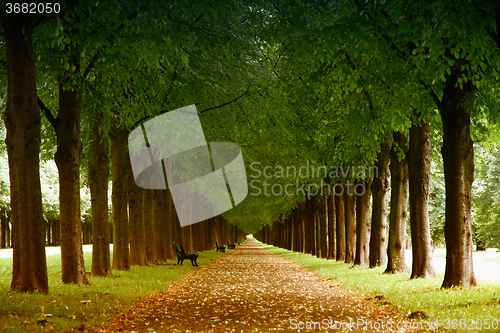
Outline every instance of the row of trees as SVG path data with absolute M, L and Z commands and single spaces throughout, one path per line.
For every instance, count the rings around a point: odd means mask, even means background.
M 218 218 L 181 231 L 177 230 L 171 202 L 164 193 L 148 192 L 133 187 L 134 181 L 129 181 L 130 162 L 127 151 L 127 135 L 138 121 L 195 96 L 197 103 L 213 104 L 228 95 L 220 79 L 218 88 L 208 85 L 201 90 L 185 91 L 185 84 L 201 85 L 197 81 L 209 82 L 217 71 L 223 73 L 228 67 L 213 68 L 214 64 L 223 64 L 222 58 L 231 56 L 212 43 L 227 39 L 230 31 L 210 22 L 229 22 L 213 18 L 215 14 L 229 10 L 223 6 L 192 5 L 183 2 L 167 4 L 162 2 L 145 4 L 141 1 L 109 3 L 69 1 L 62 4 L 60 13 L 23 14 L 2 12 L 2 61 L 8 84 L 4 117 L 9 164 L 13 246 L 14 250 L 12 290 L 48 292 L 45 252 L 44 224 L 39 170 L 40 158 L 54 152 L 58 170 L 60 234 L 63 283 L 88 283 L 83 263 L 80 189 L 82 161 L 88 161 L 87 181 L 90 188 L 93 230 L 93 274 L 109 274 L 108 177 L 112 180 L 112 192 L 114 257 L 113 264 L 114 269 L 128 269 L 131 261 L 141 263 L 172 257 L 172 241 L 183 241 L 186 249 L 206 249 L 216 239 L 223 243 L 241 238 L 241 234 Z M 134 259 L 129 259 L 129 227 L 133 235 L 130 246 Z M 193 234 L 202 237 L 205 241 L 193 241 Z M 206 60 L 206 53 L 211 53 L 215 61 Z M 213 35 L 209 43 L 200 38 Z M 147 248 L 150 244 L 155 250 L 148 254 Z M 210 232 L 203 228 L 215 224 Z M 145 233 L 141 244 L 140 237 L 142 229 Z
M 293 250 L 314 255 L 320 258 L 332 259 L 356 265 L 367 265 L 371 268 L 376 267 L 383 267 L 387 273 L 408 272 L 408 268 L 405 259 L 408 244 L 412 244 L 413 259 L 411 270 L 411 278 L 423 278 L 435 276 L 432 259 L 433 247 L 428 223 L 424 219 L 422 227 L 418 218 L 426 215 L 425 211 L 420 216 L 416 214 L 410 219 L 411 229 L 411 239 L 407 234 L 409 181 L 408 172 L 398 173 L 393 165 L 391 175 L 392 190 L 388 187 L 387 171 L 384 175 L 378 174 L 381 179 L 370 184 L 359 182 L 352 184 L 333 183 L 323 187 L 323 195 L 308 196 L 281 222 L 263 228 L 254 236 L 267 243 Z M 389 201 L 391 206 L 389 218 L 387 222 Z M 424 189 L 429 186 L 427 179 L 427 185 L 424 184 Z M 410 201 L 410 205 L 416 204 Z

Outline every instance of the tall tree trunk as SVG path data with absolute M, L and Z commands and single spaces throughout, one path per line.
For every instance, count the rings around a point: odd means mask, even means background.
M 412 244 L 412 267 L 411 278 L 424 278 L 431 277 L 435 275 L 433 264 L 433 247 L 430 232 L 428 212 L 428 201 L 431 163 L 431 144 L 428 119 L 426 119 L 419 124 L 413 124 L 410 130 L 408 161 L 409 179 L 410 215 L 411 236 Z
M 345 208 L 344 199 L 343 195 L 335 195 L 335 200 L 336 222 L 336 261 L 345 261 L 346 255 L 346 245 L 345 222 Z
M 355 215 L 356 209 L 356 197 L 354 193 L 354 187 L 348 184 L 344 192 L 345 223 L 346 249 L 345 263 L 353 263 L 355 258 L 356 242 L 356 219 Z
M 359 182 L 355 185 L 361 184 L 363 186 L 364 190 L 363 194 L 357 195 L 356 200 L 356 254 L 354 262 L 354 265 L 369 265 L 369 254 L 370 232 L 371 225 L 370 224 L 370 203 L 372 194 L 371 193 L 371 188 L 369 184 Z
M 168 187 L 164 194 L 165 199 L 164 224 L 164 237 L 166 256 L 167 259 L 171 259 L 176 258 L 176 253 L 173 245 L 175 241 L 176 237 L 175 232 L 175 225 L 176 221 L 175 216 L 175 207 L 171 193 Z M 203 239 L 198 239 L 197 245 L 199 246 L 200 250 L 205 250 L 205 246 L 207 235 L 205 228 L 205 222 L 202 223 L 197 223 L 198 227 L 203 235 Z M 171 164 L 164 160 L 164 167 L 166 175 L 170 175 L 172 171 L 171 170 Z M 194 210 L 199 214 L 202 213 L 201 209 Z
M 315 255 L 315 239 L 314 216 L 316 209 L 315 200 L 310 199 L 306 201 L 306 212 L 305 216 L 306 234 L 306 253 L 311 253 L 309 254 Z
M 127 205 L 127 197 L 128 167 L 130 163 L 127 148 L 128 129 L 114 125 L 110 133 L 112 156 L 112 196 L 113 218 L 113 269 L 120 270 L 130 270 L 129 241 L 129 233 Z
M 53 122 L 57 138 L 57 150 L 55 156 L 55 160 L 59 173 L 60 194 L 59 192 L 60 207 L 61 241 L 62 283 L 88 284 L 83 258 L 82 241 L 82 226 L 80 208 L 80 168 L 82 148 L 80 133 L 80 124 L 82 100 L 82 90 L 66 90 L 61 82 L 59 87 L 59 114 Z M 78 65 L 77 60 L 72 63 Z
M 92 243 L 93 247 L 92 256 L 92 274 L 98 276 L 106 276 L 111 274 L 110 253 L 109 247 L 110 239 L 110 234 L 108 212 L 108 185 L 109 169 L 108 142 L 102 131 L 100 130 L 99 121 L 96 121 L 91 127 L 92 138 L 90 144 L 89 167 L 89 183 L 91 198 L 92 220 Z
M 145 247 L 146 261 L 147 264 L 152 264 L 157 260 L 154 256 L 153 243 L 153 215 L 152 211 L 153 207 L 153 190 L 143 189 L 142 192 L 143 197 L 142 200 L 142 217 L 144 228 Z
M 143 198 L 142 189 L 136 184 L 132 173 L 129 168 L 128 191 L 129 223 L 130 237 L 130 265 L 146 265 L 146 256 L 143 219 L 142 202 Z
M 162 219 L 163 219 L 162 226 L 163 233 L 162 234 L 163 244 L 164 242 L 165 259 L 171 259 L 176 258 L 175 248 L 172 245 L 174 241 L 171 232 L 171 224 L 173 224 L 175 220 L 171 217 L 173 216 L 172 212 L 175 208 L 171 194 L 169 190 L 163 191 L 164 209 L 164 213 Z M 198 242 L 202 240 L 197 239 Z M 196 252 L 196 250 L 193 251 Z
M 369 268 L 384 266 L 387 264 L 387 255 L 386 251 L 387 243 L 387 225 L 388 203 L 388 195 L 390 184 L 389 178 L 390 178 L 389 164 L 390 160 L 389 156 L 390 146 L 386 143 L 381 143 L 381 150 L 378 155 L 376 164 L 378 175 L 379 176 L 374 178 L 372 185 L 373 206 L 372 213 L 372 222 L 370 239 Z
M 6 141 L 9 163 L 10 189 L 12 217 L 13 255 L 13 271 L 11 285 L 12 290 L 24 292 L 29 292 L 37 290 L 42 293 L 48 293 L 48 284 L 44 238 L 41 189 L 39 171 L 40 135 L 40 113 L 38 109 L 34 59 L 31 33 L 31 27 L 25 26 L 28 15 L 14 15 L 6 14 L 3 20 L 8 64 L 7 73 L 8 78 L 7 101 L 5 112 Z
M 462 76 L 471 77 L 467 70 L 470 64 L 467 60 L 457 59 L 454 67 L 452 67 L 451 72 L 446 78 L 446 84 L 443 93 L 442 101 L 437 101 L 443 126 L 443 142 L 442 153 L 444 165 L 446 196 L 445 238 L 447 250 L 445 275 L 442 287 L 446 288 L 454 286 L 473 286 L 477 285 L 473 269 L 473 259 L 472 255 L 473 247 L 471 227 L 471 191 L 474 174 L 474 155 L 473 144 L 470 133 L 470 113 L 473 106 L 473 99 L 476 89 L 471 80 L 464 83 L 461 89 L 457 82 Z
M 392 273 L 409 271 L 405 261 L 406 247 L 406 229 L 408 214 L 407 208 L 408 204 L 408 173 L 407 158 L 408 146 L 406 136 L 398 132 L 394 132 L 394 143 L 390 155 L 391 192 L 391 205 L 389 231 L 389 238 L 387 251 L 388 259 L 387 267 L 385 273 Z M 404 156 L 402 160 L 398 159 L 402 152 Z
M 305 217 L 307 213 L 306 208 L 306 203 L 300 203 L 299 218 L 301 241 L 300 250 L 302 253 L 306 253 L 306 226 Z
M 313 255 L 314 255 L 319 258 L 321 255 L 319 245 L 319 236 L 320 232 L 319 227 L 320 223 L 319 222 L 318 208 L 316 204 L 316 208 L 311 217 L 312 218 L 313 228 L 313 239 L 314 243 L 313 250 Z M 281 236 L 279 239 L 282 240 Z
M 327 225 L 328 231 L 328 259 L 336 259 L 336 228 L 335 205 L 335 195 L 333 194 L 327 198 L 327 215 L 328 227 Z

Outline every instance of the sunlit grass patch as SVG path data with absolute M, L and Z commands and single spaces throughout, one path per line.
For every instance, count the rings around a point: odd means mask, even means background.
M 404 318 L 409 318 L 411 314 L 419 311 L 424 312 L 427 317 L 424 321 L 440 322 L 440 328 L 451 327 L 455 324 L 458 329 L 465 327 L 471 332 L 479 331 L 475 325 L 482 325 L 482 332 L 500 332 L 500 284 L 489 284 L 481 283 L 478 287 L 466 289 L 459 288 L 447 289 L 440 289 L 443 279 L 442 275 L 428 279 L 409 279 L 410 273 L 392 274 L 384 274 L 382 268 L 369 269 L 365 267 L 355 266 L 332 260 L 320 259 L 310 255 L 291 251 L 259 243 L 273 252 L 304 267 L 317 274 L 329 279 L 347 289 L 358 291 L 377 302 L 391 305 L 398 310 Z M 487 319 L 492 329 L 485 330 Z M 498 325 L 496 329 L 492 326 L 495 322 Z
M 20 332 L 45 330 L 52 331 L 61 331 L 80 330 L 101 324 L 111 319 L 117 314 L 126 310 L 135 299 L 148 296 L 166 289 L 174 282 L 179 280 L 198 269 L 185 261 L 182 266 L 176 266 L 177 259 L 169 260 L 158 265 L 144 266 L 132 266 L 130 271 L 113 271 L 113 277 L 96 277 L 89 275 L 90 286 L 65 285 L 61 283 L 61 262 L 60 255 L 47 256 L 47 264 L 49 283 L 49 295 L 37 294 L 17 293 L 10 291 L 10 285 L 12 274 L 12 259 L 0 259 L 0 332 Z M 209 264 L 224 254 L 213 250 L 199 253 L 198 263 L 201 267 Z M 91 269 L 91 253 L 83 253 L 87 272 Z

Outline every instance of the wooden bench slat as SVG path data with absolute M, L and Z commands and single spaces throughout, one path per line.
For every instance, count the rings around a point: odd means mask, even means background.
M 181 265 L 185 259 L 189 259 L 191 262 L 193 266 L 195 266 L 199 267 L 196 261 L 199 256 L 199 255 L 194 253 L 190 254 L 186 254 L 181 244 L 175 244 L 174 242 L 174 246 L 176 251 L 178 262 L 176 263 Z

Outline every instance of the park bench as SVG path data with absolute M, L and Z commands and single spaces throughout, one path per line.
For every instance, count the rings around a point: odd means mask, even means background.
M 216 241 L 216 250 L 218 251 L 225 252 L 226 246 L 224 245 L 219 245 Z
M 182 265 L 182 264 L 185 259 L 189 259 L 191 262 L 193 266 L 197 266 L 198 268 L 198 265 L 196 261 L 199 256 L 199 255 L 194 253 L 192 254 L 186 254 L 182 246 L 182 245 L 174 243 L 178 261 L 177 265 Z
M 229 243 L 228 241 L 228 249 L 235 249 L 235 248 L 237 244 L 235 243 Z

